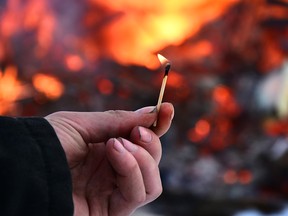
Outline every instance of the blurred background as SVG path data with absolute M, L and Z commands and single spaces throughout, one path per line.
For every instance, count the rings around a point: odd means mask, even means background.
M 156 105 L 163 75 L 163 71 L 157 58 L 159 52 L 171 61 L 172 65 L 165 93 L 164 100 L 173 103 L 175 107 L 175 117 L 170 131 L 162 137 L 163 149 L 163 157 L 160 166 L 164 189 L 163 194 L 154 202 L 144 209 L 154 215 L 190 216 L 213 215 L 246 215 L 288 215 L 286 208 L 288 193 L 288 0 L 282 0 L 160 0 L 156 1 L 110 0 L 0 0 L 0 114 L 11 116 L 43 116 L 59 110 L 90 111 L 102 111 L 112 109 L 134 110 L 143 106 Z

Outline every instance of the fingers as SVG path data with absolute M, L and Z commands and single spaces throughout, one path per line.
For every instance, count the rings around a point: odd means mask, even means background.
M 131 132 L 130 137 L 131 142 L 132 142 L 142 147 L 153 157 L 157 164 L 159 164 L 161 157 L 162 153 L 162 149 L 160 140 L 158 136 L 150 129 L 144 127 L 138 126 L 134 128 L 133 128 Z
M 141 147 L 134 144 L 125 139 L 120 139 L 121 143 L 116 139 L 110 139 L 106 145 L 108 159 L 116 173 L 118 190 L 115 190 L 111 198 L 111 209 L 117 206 L 117 210 L 123 212 L 123 215 L 127 215 L 133 211 L 138 207 L 148 202 L 153 200 L 161 194 L 162 189 L 159 171 L 157 163 L 155 161 L 147 151 Z M 117 215 L 122 215 L 118 211 Z M 112 211 L 110 215 L 114 215 Z
M 109 161 L 116 173 L 116 179 L 117 189 L 112 192 L 110 206 L 109 215 L 129 215 L 139 206 L 145 201 L 146 197 L 145 189 L 142 176 L 140 169 L 136 160 L 124 147 L 117 139 L 110 139 L 106 144 L 107 156 Z
M 135 158 L 141 171 L 145 188 L 146 195 L 146 199 L 145 203 L 152 201 L 160 195 L 162 191 L 162 186 L 159 171 L 158 164 L 150 154 L 143 148 L 139 146 L 134 144 L 128 140 L 122 138 L 120 139 L 123 145 Z
M 172 120 L 174 116 L 174 108 L 172 104 L 170 103 L 163 103 L 161 106 L 160 110 L 158 114 L 157 125 L 156 127 L 151 127 L 152 130 L 160 137 L 167 132 L 167 131 L 170 127 Z

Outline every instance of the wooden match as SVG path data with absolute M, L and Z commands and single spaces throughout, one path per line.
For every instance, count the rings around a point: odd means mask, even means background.
M 165 71 L 164 76 L 162 82 L 160 91 L 156 108 L 156 112 L 159 113 L 161 105 L 163 98 L 166 85 L 168 77 L 168 74 L 170 70 L 171 65 L 169 61 L 164 57 L 162 55 L 158 54 L 158 58 L 162 65 L 165 65 Z M 155 128 L 157 125 L 157 118 L 153 125 Z

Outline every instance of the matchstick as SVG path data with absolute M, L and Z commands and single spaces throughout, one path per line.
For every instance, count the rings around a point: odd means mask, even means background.
M 168 77 L 168 74 L 171 66 L 168 60 L 162 56 L 163 55 L 158 54 L 158 57 L 161 63 L 166 63 L 165 66 L 165 72 L 162 82 L 160 91 L 157 104 L 156 109 L 157 114 L 159 113 L 161 105 L 163 98 L 166 85 Z M 155 128 L 157 125 L 157 119 L 156 119 L 153 125 Z

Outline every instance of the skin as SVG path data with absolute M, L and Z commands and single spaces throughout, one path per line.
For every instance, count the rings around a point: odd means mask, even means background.
M 74 216 L 125 216 L 130 215 L 138 208 L 156 199 L 162 193 L 162 187 L 158 165 L 160 161 L 162 151 L 159 137 L 166 133 L 170 126 L 174 113 L 174 107 L 169 103 L 163 103 L 159 113 L 153 112 L 153 107 L 146 107 L 134 112 L 126 111 L 86 112 L 57 112 L 45 117 L 55 130 L 65 152 L 70 169 L 72 178 L 73 190 Z M 157 127 L 150 127 L 156 119 L 158 117 Z

